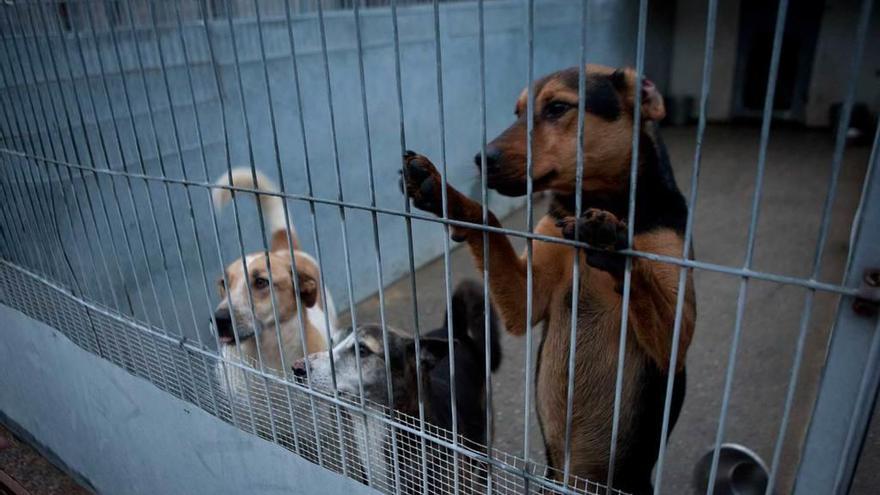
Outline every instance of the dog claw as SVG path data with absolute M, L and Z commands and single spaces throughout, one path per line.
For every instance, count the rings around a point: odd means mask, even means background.
M 412 199 L 414 207 L 435 214 L 439 214 L 440 202 L 440 176 L 433 164 L 426 158 L 408 150 L 403 154 L 403 167 L 401 171 L 401 187 L 405 194 Z
M 627 227 L 625 222 L 619 220 L 612 213 L 602 210 L 591 208 L 584 213 L 581 218 L 567 217 L 559 220 L 556 224 L 562 231 L 562 236 L 568 239 L 583 241 L 595 248 L 612 251 L 626 248 L 627 242 Z
M 559 220 L 556 224 L 561 230 L 562 236 L 567 239 L 585 242 L 595 249 L 587 253 L 586 261 L 589 265 L 617 276 L 622 275 L 625 263 L 625 257 L 615 251 L 627 248 L 627 225 L 611 213 L 603 210 L 595 209 L 588 209 L 581 218 L 567 217 Z

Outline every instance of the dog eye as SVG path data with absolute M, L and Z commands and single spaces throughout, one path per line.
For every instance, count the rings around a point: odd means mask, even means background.
M 543 115 L 545 119 L 556 119 L 560 117 L 573 107 L 573 105 L 569 103 L 560 101 L 552 101 L 545 106 L 543 110 Z
M 370 348 L 363 343 L 359 343 L 358 346 L 358 351 L 360 356 L 362 357 L 370 355 L 372 352 Z
M 253 286 L 255 289 L 264 289 L 269 286 L 269 281 L 265 278 L 261 277 L 257 277 L 254 281 Z

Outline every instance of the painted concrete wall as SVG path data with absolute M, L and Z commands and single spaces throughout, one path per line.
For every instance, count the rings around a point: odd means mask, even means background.
M 856 30 L 861 2 L 854 0 L 835 0 L 826 3 L 816 49 L 816 55 L 809 90 L 809 96 L 806 107 L 806 124 L 812 126 L 827 126 L 829 108 L 832 104 L 842 102 L 845 97 L 846 85 L 841 83 L 847 78 L 851 68 L 851 58 L 856 39 Z M 856 101 L 867 104 L 874 112 L 880 110 L 880 52 L 876 49 L 880 44 L 880 10 L 875 5 L 869 27 L 869 33 L 858 81 Z
M 828 124 L 828 113 L 830 106 L 843 100 L 855 41 L 860 2 L 856 0 L 828 0 L 825 5 L 806 102 L 805 123 L 809 126 L 824 126 Z M 669 95 L 692 96 L 697 102 L 700 96 L 703 52 L 705 45 L 707 2 L 700 0 L 678 0 L 676 7 L 672 63 L 672 75 Z M 709 98 L 708 116 L 710 120 L 724 121 L 732 118 L 740 16 L 740 0 L 719 0 L 711 90 Z M 880 107 L 880 53 L 870 47 L 880 46 L 880 9 L 874 8 L 863 63 L 859 76 L 856 101 L 867 104 L 875 113 Z
M 703 63 L 706 37 L 706 20 L 708 8 L 707 2 L 700 0 L 678 0 L 676 4 L 675 25 L 675 32 L 673 44 L 672 75 L 669 94 L 677 96 L 692 96 L 697 106 L 701 95 Z M 718 5 L 712 77 L 708 105 L 707 117 L 711 120 L 728 120 L 730 116 L 733 99 L 733 89 L 738 38 L 739 0 L 719 0 Z M 694 112 L 699 109 L 695 105 Z
M 3 343 L 0 347 L 0 419 L 26 431 L 41 447 L 59 459 L 88 486 L 98 493 L 152 494 L 239 493 L 292 494 L 333 493 L 364 494 L 377 492 L 350 479 L 315 466 L 279 446 L 260 439 L 212 416 L 191 404 L 177 399 L 105 360 L 76 346 L 58 331 L 4 305 L 0 305 L 0 319 L 3 323 Z
M 13 138 L 3 146 L 86 166 L 205 182 L 219 176 L 227 167 L 253 164 L 277 179 L 276 166 L 280 162 L 287 192 L 307 194 L 304 148 L 297 116 L 302 111 L 315 197 L 337 200 L 336 175 L 318 21 L 316 15 L 301 15 L 292 22 L 302 86 L 303 109 L 296 106 L 287 23 L 283 18 L 264 18 L 262 23 L 267 63 L 262 63 L 257 25 L 251 18 L 234 21 L 235 50 L 226 20 L 210 20 L 206 27 L 216 54 L 211 58 L 204 24 L 189 21 L 182 32 L 189 63 L 187 67 L 176 23 L 158 30 L 116 31 L 121 61 L 117 57 L 112 33 L 80 25 L 78 37 L 68 33 L 48 37 L 6 40 L 0 58 L 4 89 L 0 101 L 12 111 L 0 118 L 0 132 Z M 239 243 L 232 208 L 219 212 L 219 257 L 206 189 L 164 184 L 102 176 L 99 189 L 91 176 L 82 181 L 76 169 L 72 183 L 80 203 L 62 202 L 58 179 L 68 188 L 67 169 L 41 164 L 38 170 L 43 202 L 25 206 L 36 211 L 35 222 L 52 226 L 47 212 L 53 199 L 62 242 L 47 243 L 47 235 L 35 235 L 32 244 L 60 260 L 63 244 L 86 295 L 114 306 L 109 287 L 116 289 L 120 306 L 140 318 L 192 336 L 194 327 L 206 331 L 214 296 L 214 283 L 223 265 L 239 257 Z M 478 29 L 475 2 L 443 4 L 440 17 L 447 158 L 450 182 L 473 195 L 478 191 L 472 158 L 480 144 Z M 369 120 L 378 206 L 401 210 L 404 203 L 397 186 L 400 149 L 390 11 L 365 8 L 361 17 Z M 346 201 L 369 205 L 367 146 L 361 109 L 353 15 L 347 11 L 332 11 L 325 14 L 330 73 L 342 189 Z M 440 160 L 440 141 L 432 16 L 430 5 L 399 9 L 406 146 Z M 513 102 L 526 83 L 525 2 L 501 0 L 485 2 L 487 131 L 490 138 L 511 122 Z M 552 0 L 537 3 L 535 21 L 535 75 L 573 65 L 579 60 L 580 3 Z M 289 204 L 305 250 L 314 253 L 317 230 L 328 288 L 341 309 L 349 305 L 339 209 L 317 205 L 315 228 L 306 202 L 292 200 Z M 634 64 L 637 2 L 590 1 L 589 60 L 612 65 Z M 355 301 L 374 293 L 378 288 L 370 213 L 348 209 L 346 216 Z M 378 217 L 385 283 L 403 276 L 408 269 L 404 222 L 396 216 Z M 414 222 L 415 260 L 418 266 L 442 253 L 442 228 L 435 223 Z M 252 201 L 242 200 L 243 245 L 246 252 L 261 249 L 262 241 Z M 500 215 L 522 203 L 492 196 L 491 207 Z M 245 128 L 233 53 L 238 55 L 249 134 Z M 17 34 L 31 25 L 24 21 L 10 29 Z M 88 243 L 77 213 L 84 210 Z M 24 171 L 30 162 L 6 158 Z M 53 65 L 60 69 L 62 85 L 56 85 Z M 272 99 L 266 91 L 264 69 L 268 72 Z M 194 98 L 189 89 L 188 72 L 194 80 Z M 66 123 L 68 109 L 73 125 L 72 135 Z M 86 68 L 80 63 L 79 38 Z M 275 111 L 274 131 L 268 109 Z M 136 51 L 147 68 L 142 73 Z M 133 130 L 127 104 L 132 105 Z

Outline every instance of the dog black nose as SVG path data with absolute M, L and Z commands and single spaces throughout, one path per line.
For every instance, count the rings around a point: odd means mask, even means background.
M 219 338 L 222 343 L 226 343 L 234 339 L 233 325 L 231 315 L 228 308 L 222 308 L 215 311 L 214 316 L 214 320 L 216 323 L 216 331 Z
M 500 149 L 492 145 L 488 145 L 485 150 L 486 168 L 487 173 L 492 173 L 497 171 L 501 162 L 502 154 Z M 482 167 L 482 157 L 479 151 L 474 158 L 475 165 L 480 168 Z
M 292 367 L 294 376 L 304 378 L 307 374 L 306 369 L 306 365 L 304 359 L 298 359 L 293 363 Z

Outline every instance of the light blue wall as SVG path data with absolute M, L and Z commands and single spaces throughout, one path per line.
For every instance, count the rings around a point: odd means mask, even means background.
M 6 93 L 0 101 L 8 113 L 0 116 L 0 131 L 15 138 L 2 146 L 70 162 L 112 169 L 182 178 L 182 163 L 190 180 L 214 179 L 227 168 L 220 101 L 215 88 L 215 68 L 222 88 L 231 164 L 249 165 L 249 143 L 257 167 L 276 178 L 276 138 L 287 191 L 305 195 L 304 155 L 297 114 L 303 111 L 315 197 L 337 199 L 337 193 L 323 63 L 317 15 L 301 15 L 293 22 L 302 87 L 303 109 L 296 106 L 286 20 L 275 18 L 262 20 L 277 135 L 272 133 L 256 22 L 236 19 L 234 26 L 251 135 L 245 134 L 230 34 L 225 19 L 207 23 L 217 58 L 209 58 L 203 24 L 188 23 L 183 32 L 192 65 L 185 66 L 176 24 L 158 29 L 182 151 L 178 152 L 153 31 L 139 30 L 135 39 L 125 28 L 116 34 L 123 60 L 119 66 L 109 32 L 92 37 L 87 26 L 81 37 L 89 78 L 84 77 L 74 36 L 68 34 L 50 39 L 6 41 L 0 59 Z M 142 290 L 151 322 L 160 324 L 158 308 L 164 308 L 169 328 L 178 331 L 171 308 L 178 310 L 185 334 L 192 336 L 192 325 L 206 329 L 220 267 L 240 255 L 232 208 L 219 213 L 221 260 L 217 256 L 207 190 L 191 186 L 192 209 L 212 299 L 207 301 L 185 187 L 171 183 L 169 212 L 162 183 L 132 179 L 135 208 L 129 200 L 127 181 L 117 177 L 118 204 L 106 175 L 100 181 L 113 229 L 108 235 L 94 179 L 87 179 L 102 234 L 95 236 L 82 180 L 74 181 L 92 241 L 84 242 L 77 212 L 72 215 L 74 235 L 67 214 L 78 209 L 61 201 L 56 166 L 40 163 L 37 170 L 6 154 L 2 177 L 32 169 L 53 179 L 52 187 L 43 186 L 43 203 L 33 203 L 34 223 L 50 226 L 43 206 L 54 199 L 62 241 L 86 293 L 113 306 L 98 245 L 104 250 L 113 284 L 125 306 L 126 292 L 138 318 L 145 318 L 137 290 Z M 480 144 L 478 28 L 475 2 L 442 4 L 440 21 L 449 182 L 474 195 L 478 190 L 472 158 Z M 400 148 L 390 11 L 379 8 L 361 11 L 369 119 L 379 207 L 401 209 L 404 203 L 397 186 Z M 344 200 L 368 205 L 366 142 L 361 109 L 353 13 L 336 10 L 325 14 L 330 73 Z M 440 146 L 432 11 L 430 5 L 399 8 L 406 145 L 440 161 Z M 527 82 L 526 3 L 501 0 L 485 3 L 487 131 L 490 138 L 511 122 L 514 100 Z M 536 76 L 577 63 L 580 53 L 580 2 L 536 1 L 534 54 Z M 588 60 L 613 65 L 631 64 L 634 57 L 635 2 L 591 1 Z M 355 301 L 363 299 L 378 290 L 370 213 L 348 209 L 346 213 Z M 340 309 L 349 305 L 338 207 L 317 205 L 316 209 L 324 276 Z M 399 217 L 379 216 L 384 281 L 388 284 L 408 271 L 404 223 Z M 414 222 L 415 262 L 419 266 L 442 253 L 442 228 L 436 223 Z M 305 250 L 316 252 L 308 204 L 300 201 L 289 202 Z M 260 250 L 262 243 L 251 201 L 241 201 L 245 251 Z M 28 61 L 34 64 L 38 79 L 43 81 L 42 62 L 48 66 L 59 57 L 65 99 L 55 83 L 33 85 Z M 135 51 L 141 49 L 162 158 L 158 159 Z M 46 129 L 39 104 L 33 117 L 30 101 L 44 103 L 52 138 L 19 139 L 16 127 Z M 45 259 L 61 259 L 57 244 L 35 230 L 30 250 L 39 248 Z M 201 118 L 202 144 L 198 139 L 186 70 L 195 78 L 195 103 Z M 491 206 L 500 216 L 520 203 L 493 196 Z M 97 56 L 104 60 L 110 94 L 109 103 L 99 76 Z M 176 219 L 186 271 L 181 270 L 172 221 Z M 67 81 L 65 45 L 73 58 L 74 85 Z M 131 131 L 122 76 L 133 107 L 136 131 Z M 65 123 L 65 105 L 74 120 L 73 140 Z M 148 263 L 142 253 L 139 226 L 145 231 Z M 123 222 L 134 249 L 127 248 L 119 224 Z M 79 124 L 79 106 L 84 107 L 85 136 Z M 160 237 L 153 232 L 151 215 L 158 219 Z M 154 278 L 159 304 L 153 300 L 150 275 Z M 208 178 L 203 172 L 201 151 L 207 158 Z M 194 317 L 184 289 L 190 286 Z M 162 242 L 167 256 L 164 266 L 158 243 Z M 136 135 L 144 158 L 142 164 L 135 145 Z M 92 111 L 89 93 L 94 96 L 97 112 Z M 110 235 L 117 241 L 118 253 L 114 254 Z M 149 211 L 147 189 L 156 210 Z M 62 120 L 60 134 L 53 108 Z M 21 216 L 12 208 L 5 218 Z M 21 58 L 27 83 L 22 85 Z M 8 188 L 1 193 L 15 201 Z M 118 256 L 122 275 L 115 269 Z

